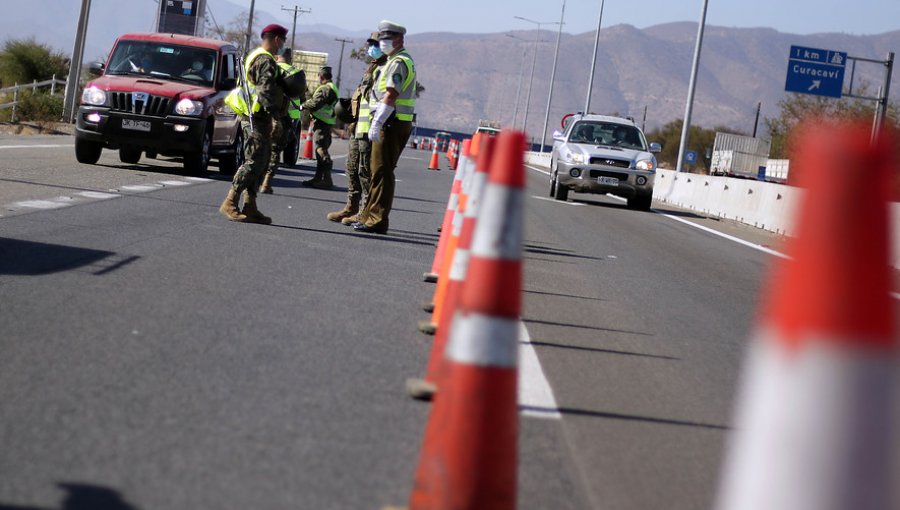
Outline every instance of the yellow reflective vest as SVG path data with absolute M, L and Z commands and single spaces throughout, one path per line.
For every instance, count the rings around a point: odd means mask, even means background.
M 315 118 L 329 125 L 334 125 L 336 122 L 336 118 L 334 110 L 334 106 L 338 103 L 339 92 L 336 86 L 333 82 L 327 82 L 329 83 L 322 84 L 318 87 L 315 93 L 317 93 L 324 87 L 330 87 L 333 91 L 335 95 L 335 101 L 320 108 L 312 113 Z
M 244 91 L 241 86 L 231 91 L 224 101 L 232 110 L 241 115 L 247 116 L 258 113 L 262 107 L 259 103 L 255 85 L 251 80 L 249 76 L 249 69 L 252 62 L 259 56 L 264 55 L 274 60 L 274 56 L 263 48 L 259 46 L 244 59 L 244 76 L 247 81 L 247 88 L 250 95 L 249 101 L 250 107 L 248 108 L 247 101 L 244 97 Z
M 377 80 L 376 84 L 373 88 L 373 94 L 377 102 L 380 101 L 386 93 L 387 87 L 387 76 L 389 69 L 393 62 L 400 60 L 407 68 L 407 76 L 399 90 L 397 99 L 395 103 L 395 114 L 397 119 L 403 121 L 411 121 L 414 119 L 416 82 L 416 75 L 414 63 L 411 56 L 402 48 L 399 52 L 389 57 L 380 70 L 380 75 Z

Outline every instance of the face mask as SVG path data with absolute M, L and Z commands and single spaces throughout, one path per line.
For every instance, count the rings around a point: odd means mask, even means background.
M 382 49 L 378 46 L 373 45 L 368 47 L 367 53 L 369 57 L 373 59 L 377 59 L 381 57 L 383 53 Z
M 382 52 L 386 54 L 390 54 L 394 49 L 393 41 L 389 39 L 379 40 L 379 46 Z

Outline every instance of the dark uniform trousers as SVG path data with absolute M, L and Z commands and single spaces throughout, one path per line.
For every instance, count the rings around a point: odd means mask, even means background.
M 349 140 L 349 146 L 346 172 L 348 180 L 348 201 L 352 204 L 354 203 L 359 204 L 360 210 L 364 208 L 368 196 L 370 183 L 370 165 L 371 145 L 366 134 L 354 135 Z
M 250 123 L 242 119 L 242 126 L 244 137 L 244 151 L 245 161 L 235 174 L 232 186 L 237 193 L 247 190 L 252 196 L 256 196 L 263 177 L 270 164 L 273 131 L 275 122 L 271 115 L 261 113 L 253 116 L 253 130 L 250 129 Z
M 365 225 L 376 230 L 387 230 L 389 223 L 388 217 L 392 206 L 395 187 L 395 176 L 394 172 L 400 156 L 407 142 L 412 130 L 412 123 L 408 121 L 401 121 L 394 118 L 385 123 L 382 141 L 371 143 L 371 171 L 369 197 L 364 211 L 362 220 Z

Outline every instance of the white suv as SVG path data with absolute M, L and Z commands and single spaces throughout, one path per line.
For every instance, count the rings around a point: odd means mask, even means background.
M 568 118 L 564 132 L 554 132 L 554 142 L 551 159 L 550 195 L 559 200 L 567 200 L 569 191 L 588 193 L 611 193 L 627 199 L 629 209 L 650 210 L 657 164 L 654 154 L 662 149 L 658 143 L 648 144 L 640 128 L 630 119 L 609 116 L 577 114 Z

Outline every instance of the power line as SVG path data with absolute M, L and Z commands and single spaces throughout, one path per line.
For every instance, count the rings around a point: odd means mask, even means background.
M 293 52 L 295 48 L 295 44 L 296 22 L 298 14 L 307 13 L 312 13 L 311 9 L 303 9 L 296 5 L 292 8 L 286 8 L 282 5 L 281 10 L 286 11 L 293 11 L 293 24 L 291 32 L 291 51 Z

